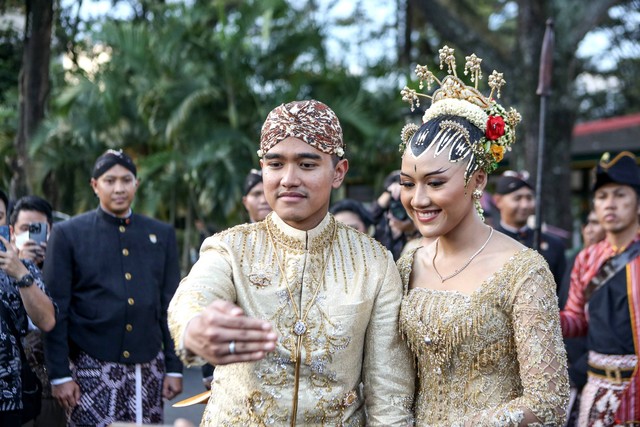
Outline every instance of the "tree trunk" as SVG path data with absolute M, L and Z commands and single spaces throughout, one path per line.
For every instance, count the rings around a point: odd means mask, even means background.
M 531 184 L 537 183 L 539 145 L 542 141 L 544 145 L 541 197 L 535 201 L 541 204 L 541 221 L 570 231 L 572 226 L 570 204 L 570 189 L 567 180 L 562 179 L 570 170 L 570 157 L 565 157 L 566 163 L 560 163 L 562 157 L 552 155 L 554 145 L 557 152 L 568 151 L 570 140 L 559 138 L 557 134 L 548 131 L 554 123 L 553 116 L 549 111 L 541 111 L 541 97 L 536 94 L 538 83 L 542 44 L 546 27 L 546 21 L 550 16 L 548 1 L 519 0 L 517 34 L 518 58 L 521 67 L 517 80 L 514 75 L 511 80 L 515 82 L 519 96 L 518 107 L 523 119 L 522 128 L 519 133 L 520 140 L 514 147 L 514 158 L 510 164 L 513 169 L 526 170 L 531 173 Z M 553 94 L 567 94 L 569 88 L 557 79 L 552 79 L 551 84 Z M 545 124 L 544 135 L 540 135 L 540 127 L 541 114 L 545 114 Z M 555 97 L 547 96 L 546 110 L 550 110 Z M 550 180 L 551 171 L 555 171 L 558 175 L 555 180 Z M 555 215 L 567 213 L 565 218 Z M 551 70 L 558 66 L 555 60 Z
M 31 187 L 29 176 L 30 170 L 30 164 L 28 154 L 28 145 L 44 116 L 46 102 L 49 92 L 49 68 L 53 9 L 52 0 L 26 0 L 23 61 L 19 85 L 20 92 L 19 111 L 19 127 L 15 141 L 16 158 L 12 160 L 13 173 L 10 191 L 12 197 L 17 198 L 30 193 Z

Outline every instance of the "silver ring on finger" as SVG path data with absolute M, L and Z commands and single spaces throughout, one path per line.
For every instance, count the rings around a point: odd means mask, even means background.
M 229 342 L 229 354 L 235 354 L 236 350 L 236 348 L 235 350 L 236 344 L 234 340 L 233 340 Z

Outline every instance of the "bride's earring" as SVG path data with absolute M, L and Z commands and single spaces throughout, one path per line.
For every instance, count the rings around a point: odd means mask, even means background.
M 472 193 L 472 197 L 474 201 L 474 205 L 477 212 L 479 216 L 482 220 L 484 223 L 484 211 L 481 205 L 480 200 L 483 194 L 482 190 L 478 189 L 475 189 Z

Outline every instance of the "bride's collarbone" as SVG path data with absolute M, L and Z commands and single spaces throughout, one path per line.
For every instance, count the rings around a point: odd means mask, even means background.
M 457 292 L 467 295 L 471 295 L 481 287 L 485 281 L 494 275 L 501 267 L 503 263 L 483 257 L 478 257 L 462 270 L 456 273 L 464 264 L 464 260 L 456 259 L 437 260 L 437 272 L 430 263 L 418 263 L 417 268 L 412 272 L 411 283 L 411 288 L 422 288 L 434 290 Z

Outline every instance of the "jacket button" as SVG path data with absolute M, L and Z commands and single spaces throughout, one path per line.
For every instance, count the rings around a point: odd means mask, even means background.
M 133 328 L 131 324 L 127 324 L 126 327 L 127 332 L 131 332 Z
M 120 227 L 119 225 L 119 231 L 122 233 L 124 233 L 126 229 L 125 226 L 121 225 Z
M 128 248 L 127 250 L 126 248 L 122 250 L 122 254 L 125 256 L 128 256 L 129 254 Z
M 128 358 L 130 357 L 130 353 L 129 352 L 125 350 L 124 352 L 123 350 L 123 354 L 122 352 L 124 358 Z
M 134 306 L 134 299 L 132 298 L 128 298 L 128 304 L 132 306 L 133 304 Z
M 126 274 L 125 272 L 125 279 L 127 280 L 131 280 L 132 276 L 131 274 L 127 272 Z

